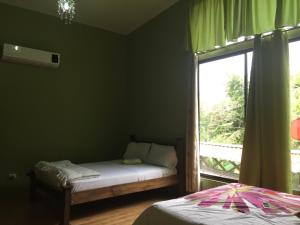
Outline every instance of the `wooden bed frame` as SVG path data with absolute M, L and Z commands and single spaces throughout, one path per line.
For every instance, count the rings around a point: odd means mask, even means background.
M 59 190 L 54 189 L 37 179 L 32 169 L 29 174 L 30 180 L 30 198 L 33 202 L 36 198 L 36 194 L 37 190 L 42 191 L 59 200 L 61 204 L 61 225 L 69 225 L 70 218 L 71 206 L 103 199 L 133 193 L 177 185 L 178 194 L 183 194 L 185 186 L 185 144 L 183 139 L 179 138 L 176 139 L 176 144 L 172 143 L 164 143 L 156 141 L 153 139 L 144 139 L 131 135 L 129 140 L 132 142 L 142 142 L 155 143 L 165 145 L 174 145 L 177 153 L 178 160 L 177 171 L 178 171 L 176 175 L 155 179 L 148 180 L 139 182 L 129 183 L 100 188 L 89 190 L 77 192 L 71 192 L 72 187 L 70 186 L 63 187 Z

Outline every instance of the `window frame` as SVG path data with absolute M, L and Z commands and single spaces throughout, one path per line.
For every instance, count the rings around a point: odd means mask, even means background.
M 247 59 L 247 53 L 253 51 L 254 47 L 254 39 L 250 39 L 242 42 L 238 42 L 221 48 L 216 49 L 212 51 L 200 54 L 198 54 L 198 68 L 199 68 L 201 64 L 218 60 L 222 59 L 243 54 L 245 55 L 244 88 L 244 93 L 245 97 L 244 102 L 244 106 L 245 110 L 244 114 L 246 118 L 247 99 L 248 93 L 248 79 L 247 75 L 248 71 L 247 64 L 248 66 Z M 200 177 L 217 181 L 222 182 L 237 182 L 238 180 L 220 176 L 216 175 L 208 174 L 200 172 Z M 294 42 L 296 41 L 300 41 L 300 28 L 298 27 L 286 31 L 288 35 L 288 43 Z M 198 108 L 200 108 L 200 90 L 198 90 Z M 294 190 L 294 194 L 300 194 L 300 190 Z M 198 115 L 198 120 L 200 123 L 200 112 Z M 200 75 L 200 69 L 198 69 L 198 77 Z M 199 80 L 200 82 L 200 77 Z
M 248 80 L 247 53 L 252 52 L 254 48 L 249 46 L 250 44 L 253 46 L 253 40 L 247 40 L 249 41 L 234 44 L 226 47 L 227 48 L 222 49 L 218 49 L 213 52 L 206 53 L 198 56 L 198 68 L 202 64 L 215 61 L 240 55 L 243 55 L 245 64 L 244 69 L 244 120 L 246 116 L 247 97 L 248 95 Z M 233 178 L 225 177 L 212 174 L 208 174 L 206 173 L 200 172 L 200 176 L 203 178 L 214 180 L 222 182 L 237 182 L 237 180 Z M 200 88 L 198 91 L 198 107 L 200 110 Z M 198 120 L 200 123 L 200 112 L 198 115 Z M 200 68 L 198 71 L 198 75 L 200 76 Z M 200 79 L 199 77 L 199 81 L 200 83 Z

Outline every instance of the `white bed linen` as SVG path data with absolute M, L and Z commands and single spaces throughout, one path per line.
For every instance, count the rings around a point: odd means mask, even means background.
M 91 170 L 85 167 L 82 167 L 72 163 L 68 160 L 62 160 L 64 161 L 48 162 L 44 161 L 40 161 L 35 165 L 34 170 L 36 177 L 41 180 L 48 184 L 57 184 L 58 188 L 62 186 L 64 187 L 71 181 L 79 180 L 84 179 L 99 177 L 101 175 L 97 171 Z
M 100 173 L 100 176 L 97 178 L 92 178 L 71 182 L 72 188 L 72 192 L 77 192 L 105 187 L 122 184 L 142 181 L 164 177 L 173 175 L 177 173 L 176 169 L 171 169 L 163 167 L 156 166 L 148 164 L 144 164 L 130 165 L 122 164 L 122 160 L 114 160 L 110 161 L 106 161 L 100 162 L 79 164 L 80 166 L 88 168 L 96 171 Z
M 132 225 L 220 225 L 272 225 L 276 224 L 285 225 L 300 225 L 300 219 L 292 215 L 278 215 L 274 216 L 265 214 L 255 207 L 251 207 L 251 214 L 246 214 L 237 212 L 230 209 L 224 209 L 219 206 L 201 207 L 197 206 L 194 202 L 181 198 L 160 202 L 154 204 L 143 212 Z

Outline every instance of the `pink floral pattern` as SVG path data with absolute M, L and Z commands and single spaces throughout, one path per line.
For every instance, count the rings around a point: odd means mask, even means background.
M 255 207 L 261 209 L 263 213 L 272 214 L 277 214 L 281 213 L 290 214 L 294 214 L 300 211 L 300 196 L 297 196 L 285 193 L 278 192 L 268 189 L 255 187 L 237 183 L 230 184 L 206 190 L 189 195 L 185 197 L 186 200 L 195 201 L 196 204 L 201 207 L 209 207 L 213 205 L 221 205 L 225 209 L 233 209 L 239 212 L 246 213 L 250 213 L 249 203 Z

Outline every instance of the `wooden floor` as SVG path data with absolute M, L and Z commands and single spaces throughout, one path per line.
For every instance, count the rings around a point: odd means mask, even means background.
M 174 195 L 170 195 L 170 191 L 162 189 L 163 190 L 134 194 L 111 199 L 102 200 L 97 202 L 72 207 L 71 225 L 131 225 L 141 212 L 153 203 L 159 201 L 166 200 L 174 197 Z M 29 203 L 28 196 L 23 193 L 16 195 L 14 199 L 5 198 L 0 200 L 0 224 L 7 225 L 55 225 L 59 224 L 59 218 L 55 203 L 48 201 L 45 205 L 45 199 L 36 201 L 35 203 Z

